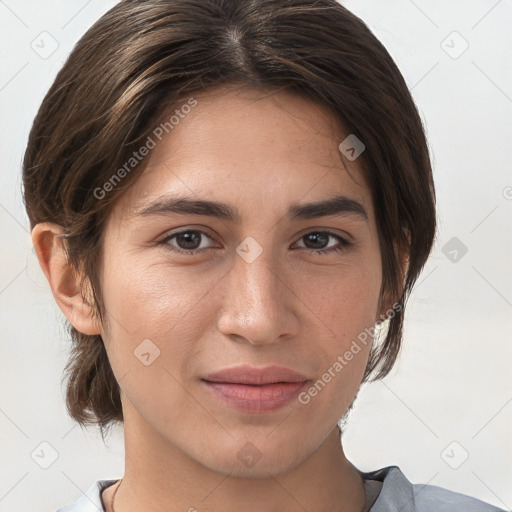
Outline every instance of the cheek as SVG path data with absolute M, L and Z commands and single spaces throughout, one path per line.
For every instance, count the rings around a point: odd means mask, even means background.
M 204 332 L 215 320 L 214 308 L 207 291 L 212 290 L 220 278 L 200 272 L 192 266 L 188 267 L 176 268 L 160 264 L 133 263 L 129 265 L 118 264 L 105 269 L 104 296 L 105 304 L 110 321 L 110 328 L 106 334 L 109 355 L 116 377 L 122 377 L 130 370 L 132 377 L 136 376 L 141 387 L 145 377 L 138 374 L 145 369 L 142 354 L 149 353 L 146 359 L 152 360 L 151 369 L 156 370 L 166 368 L 174 374 L 185 375 L 191 370 L 186 367 L 186 362 L 191 360 L 198 349 L 196 342 L 204 336 Z M 164 379 L 156 385 L 163 385 L 170 375 L 164 373 L 157 378 L 155 371 L 145 373 L 151 374 L 153 379 Z M 155 382 L 150 379 L 145 383 L 149 386 L 154 386 Z
M 315 312 L 324 325 L 327 338 L 336 339 L 338 344 L 343 344 L 354 338 L 362 330 L 375 323 L 378 315 L 378 306 L 381 283 L 381 272 L 380 261 L 376 262 L 372 259 L 357 265 L 353 264 L 333 271 L 328 274 L 304 281 L 303 286 L 303 296 L 305 301 Z
M 160 329 L 172 329 L 175 323 L 177 328 L 182 324 L 190 325 L 198 310 L 204 310 L 208 301 L 203 300 L 206 292 L 214 287 L 217 280 L 214 276 L 203 275 L 192 267 L 175 268 L 161 264 L 139 264 L 135 261 L 125 266 L 120 265 L 115 268 L 111 268 L 106 279 L 104 288 L 105 304 L 116 316 L 129 333 L 135 333 L 154 332 Z
M 315 417 L 331 418 L 334 422 L 341 417 L 352 401 L 360 386 L 368 360 L 378 309 L 378 302 L 381 280 L 380 261 L 378 265 L 364 265 L 356 269 L 352 268 L 345 273 L 341 272 L 329 281 L 325 278 L 323 290 L 309 286 L 308 300 L 317 305 L 317 318 L 321 320 L 323 334 L 315 338 L 316 345 L 315 356 L 319 360 L 317 380 L 302 394 L 301 403 L 306 404 L 315 412 L 310 414 Z
M 106 334 L 107 350 L 113 372 L 123 391 L 134 405 L 149 418 L 153 414 L 161 415 L 165 421 L 176 421 L 176 410 L 183 414 L 199 414 L 194 408 L 194 403 L 183 391 L 180 383 L 190 370 L 186 364 L 193 358 L 197 340 L 201 338 L 204 328 L 210 317 L 207 312 L 208 301 L 204 302 L 205 288 L 210 282 L 200 285 L 183 272 L 177 270 L 154 265 L 141 265 L 142 270 L 132 263 L 129 267 L 121 265 L 105 268 L 104 299 L 110 321 L 110 328 Z
M 367 258 L 361 257 L 357 262 L 317 281 L 317 287 L 306 283 L 307 292 L 305 296 L 311 305 L 322 328 L 321 332 L 326 334 L 316 337 L 321 365 L 319 369 L 321 381 L 317 387 L 325 398 L 318 401 L 315 407 L 326 407 L 325 414 L 328 414 L 328 403 L 339 404 L 338 412 L 347 407 L 361 382 L 368 359 L 376 320 L 378 316 L 378 306 L 381 281 L 380 253 Z M 328 388 L 323 392 L 323 385 Z

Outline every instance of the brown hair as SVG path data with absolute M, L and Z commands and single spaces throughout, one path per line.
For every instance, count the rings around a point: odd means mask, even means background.
M 107 12 L 80 39 L 43 100 L 31 130 L 23 164 L 24 199 L 31 226 L 44 221 L 56 223 L 65 229 L 69 263 L 80 278 L 84 296 L 94 308 L 94 316 L 102 323 L 106 318 L 99 279 L 103 226 L 115 202 L 143 171 L 149 159 L 144 159 L 100 200 L 94 192 L 103 186 L 170 112 L 196 91 L 232 84 L 263 90 L 284 88 L 324 105 L 366 146 L 361 158 L 374 203 L 382 257 L 383 279 L 380 299 L 397 301 L 384 339 L 373 345 L 363 380 L 378 380 L 389 373 L 400 350 L 405 302 L 432 249 L 436 227 L 435 194 L 428 148 L 419 114 L 403 78 L 387 51 L 362 21 L 334 0 L 124 0 Z M 68 376 L 66 402 L 69 414 L 81 425 L 98 424 L 102 430 L 123 418 L 119 390 L 100 335 L 83 335 L 67 322 L 73 346 L 65 372 Z M 406 250 L 408 266 L 405 276 L 400 273 L 399 250 Z

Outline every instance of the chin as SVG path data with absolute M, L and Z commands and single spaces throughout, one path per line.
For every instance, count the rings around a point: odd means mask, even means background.
M 251 436 L 247 436 L 243 441 L 235 441 L 235 446 L 226 446 L 225 451 L 212 453 L 210 451 L 208 460 L 204 459 L 205 452 L 200 453 L 202 459 L 197 460 L 204 466 L 219 473 L 241 478 L 266 478 L 279 475 L 292 470 L 300 464 L 308 455 L 304 452 L 305 447 L 299 443 L 285 443 L 283 439 L 277 437 L 271 442 L 265 438 L 268 434 L 261 437 L 261 442 L 251 440 Z

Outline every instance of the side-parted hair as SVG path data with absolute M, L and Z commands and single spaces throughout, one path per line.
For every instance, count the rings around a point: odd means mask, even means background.
M 363 381 L 379 380 L 390 373 L 401 348 L 405 303 L 432 249 L 436 230 L 435 193 L 428 147 L 421 119 L 403 77 L 388 52 L 360 19 L 334 0 L 123 0 L 101 17 L 77 43 L 45 97 L 33 123 L 23 163 L 23 194 L 31 228 L 41 222 L 53 222 L 64 228 L 68 261 L 81 282 L 82 294 L 100 323 L 106 320 L 100 276 L 104 224 L 115 203 L 140 176 L 149 161 L 149 156 L 142 160 L 105 194 L 105 184 L 122 168 L 160 124 L 197 92 L 230 85 L 265 91 L 284 89 L 327 107 L 348 131 L 364 143 L 365 149 L 359 158 L 372 195 L 381 252 L 383 277 L 379 304 L 394 304 L 384 337 L 373 343 Z M 119 386 L 114 376 L 100 335 L 85 335 L 66 322 L 73 345 L 64 373 L 67 378 L 66 406 L 71 417 L 82 426 L 97 424 L 103 430 L 123 420 Z M 407 272 L 402 275 L 400 255 L 404 250 L 408 260 Z

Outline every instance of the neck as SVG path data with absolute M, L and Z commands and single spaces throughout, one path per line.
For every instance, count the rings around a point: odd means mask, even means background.
M 275 512 L 285 510 L 292 512 L 302 512 L 307 509 L 321 512 L 360 512 L 364 509 L 365 499 L 363 480 L 358 470 L 346 459 L 338 429 L 334 428 L 318 449 L 305 461 L 284 473 L 276 474 L 268 473 L 268 477 L 241 478 L 219 473 L 203 466 L 156 433 L 138 414 L 125 412 L 125 473 L 115 499 L 115 512 L 125 512 L 129 510 L 147 511 L 160 509 L 172 512 L 184 511 L 195 512 L 207 509 L 214 512 L 237 512 L 242 508 L 247 512 Z

